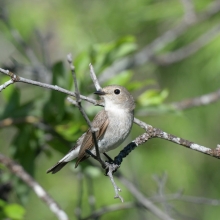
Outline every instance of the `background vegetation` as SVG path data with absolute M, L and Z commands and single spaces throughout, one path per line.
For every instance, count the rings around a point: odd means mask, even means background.
M 90 95 L 95 89 L 89 76 L 89 63 L 93 64 L 102 86 L 113 84 L 125 85 L 134 96 L 137 104 L 135 116 L 146 122 L 167 132 L 214 149 L 220 141 L 219 111 L 220 102 L 197 107 L 193 106 L 182 110 L 174 107 L 173 103 L 214 92 L 219 89 L 220 75 L 220 37 L 220 6 L 218 1 L 204 0 L 150 0 L 104 1 L 98 0 L 90 1 L 26 0 L 14 1 L 0 1 L 0 68 L 9 69 L 20 76 L 43 82 L 50 83 L 74 91 L 71 74 L 65 58 L 70 51 L 73 55 L 80 90 L 83 95 Z M 27 172 L 37 180 L 67 213 L 70 219 L 78 218 L 75 210 L 81 210 L 81 218 L 91 215 L 92 210 L 121 202 L 113 199 L 114 193 L 110 181 L 102 173 L 101 169 L 95 168 L 84 162 L 79 169 L 74 170 L 74 162 L 55 175 L 47 175 L 46 170 L 59 160 L 75 142 L 81 133 L 87 129 L 86 123 L 78 110 L 66 102 L 66 95 L 26 84 L 17 83 L 8 87 L 0 93 L 0 152 L 21 164 Z M 151 198 L 157 195 L 165 197 L 180 192 L 179 197 L 156 205 L 176 219 L 216 219 L 220 215 L 219 160 L 185 148 L 164 140 L 154 139 L 137 148 L 123 161 L 120 171 L 147 197 Z M 2 219 L 54 219 L 54 215 L 49 209 L 26 185 L 7 170 L 5 166 L 1 165 L 0 181 L 1 189 L 0 211 Z M 143 209 L 132 208 L 102 215 L 101 219 L 157 219 L 154 215 Z M 144 131 L 135 124 L 131 134 L 124 145 L 110 153 L 113 158 L 125 145 Z M 91 120 L 100 108 L 84 102 L 83 105 Z M 136 201 L 125 186 L 119 183 L 125 202 Z M 0 74 L 0 85 L 9 79 L 5 75 Z M 91 198 L 96 200 L 91 206 Z

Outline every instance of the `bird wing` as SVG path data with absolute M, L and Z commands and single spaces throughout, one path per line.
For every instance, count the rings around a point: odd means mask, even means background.
M 102 110 L 96 115 L 92 123 L 92 127 L 97 130 L 95 133 L 96 139 L 99 140 L 99 139 L 105 132 L 108 126 L 109 122 L 108 116 L 105 110 Z M 88 157 L 86 154 L 86 149 L 91 150 L 94 145 L 91 129 L 88 129 L 86 133 L 82 143 L 80 149 L 76 163 L 75 167 L 77 167 L 80 162 Z

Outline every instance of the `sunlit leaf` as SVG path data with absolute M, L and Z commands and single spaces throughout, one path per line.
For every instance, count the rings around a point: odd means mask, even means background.
M 25 210 L 23 207 L 17 204 L 10 204 L 4 207 L 4 212 L 7 217 L 15 220 L 20 220 L 24 218 Z
M 166 89 L 162 91 L 155 90 L 151 89 L 153 90 L 148 90 L 140 95 L 137 100 L 138 103 L 143 106 L 154 105 L 158 105 L 160 104 L 167 98 L 168 94 L 168 90 L 166 90 Z
M 106 82 L 106 85 L 118 85 L 125 86 L 131 79 L 133 75 L 133 72 L 131 71 L 124 71 L 124 72 L 117 74 L 117 75 Z

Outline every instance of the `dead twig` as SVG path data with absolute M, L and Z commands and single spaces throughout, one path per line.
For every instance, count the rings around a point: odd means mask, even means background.
M 16 163 L 12 160 L 8 158 L 2 154 L 0 154 L 0 163 L 4 164 L 9 170 L 27 184 L 35 193 L 42 201 L 46 203 L 46 204 L 52 212 L 56 215 L 59 220 L 67 220 L 69 219 L 67 215 L 59 206 L 49 195 L 38 182 L 37 182 L 24 170 L 22 166 Z

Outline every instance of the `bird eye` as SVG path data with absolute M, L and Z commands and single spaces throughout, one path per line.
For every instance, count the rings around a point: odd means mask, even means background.
M 116 95 L 120 94 L 120 90 L 119 89 L 115 89 L 114 92 Z

